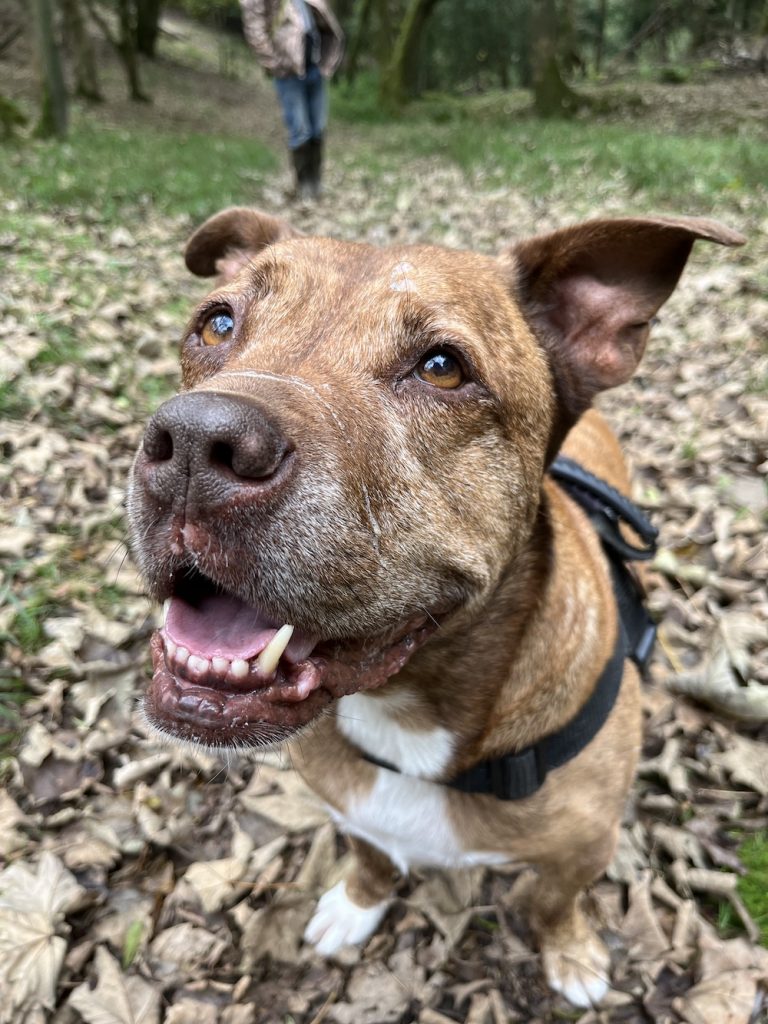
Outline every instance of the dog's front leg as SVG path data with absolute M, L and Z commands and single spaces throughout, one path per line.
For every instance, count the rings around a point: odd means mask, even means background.
M 528 872 L 520 879 L 519 901 L 538 940 L 547 981 L 551 988 L 563 994 L 573 1005 L 587 1007 L 599 1004 L 609 987 L 610 961 L 608 950 L 582 908 L 584 889 L 603 874 L 610 861 L 615 844 L 615 830 L 608 836 L 603 835 L 593 843 L 567 850 L 567 856 L 557 856 L 537 864 L 537 870 Z
M 387 856 L 363 840 L 350 837 L 349 842 L 354 859 L 352 867 L 346 877 L 321 897 L 315 912 L 305 931 L 305 940 L 313 944 L 321 955 L 330 956 L 344 946 L 355 945 L 362 946 L 377 930 L 391 902 L 396 869 Z

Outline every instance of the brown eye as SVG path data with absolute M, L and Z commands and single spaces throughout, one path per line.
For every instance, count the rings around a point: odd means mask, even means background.
M 465 379 L 461 364 L 457 358 L 447 350 L 436 350 L 426 355 L 419 364 L 416 370 L 417 376 L 428 384 L 443 389 L 456 389 L 461 386 Z
M 231 337 L 234 326 L 233 318 L 229 314 L 222 312 L 218 312 L 209 316 L 203 325 L 200 336 L 204 344 L 208 346 L 216 346 L 228 341 Z

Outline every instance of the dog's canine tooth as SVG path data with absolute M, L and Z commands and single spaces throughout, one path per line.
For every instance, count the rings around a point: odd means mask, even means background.
M 185 647 L 181 646 L 177 648 L 175 658 L 176 656 L 176 661 L 182 665 L 184 665 L 188 662 L 190 655 L 190 651 Z
M 272 676 L 290 640 L 294 630 L 293 626 L 285 623 L 276 633 L 267 646 L 260 654 L 255 664 L 256 670 L 265 677 Z
M 162 619 L 163 627 L 165 627 L 167 622 L 168 613 L 170 608 L 171 603 L 171 599 L 169 598 L 163 602 L 162 611 Z
M 249 673 L 249 667 L 248 662 L 243 659 L 240 658 L 232 660 L 230 670 L 232 677 L 239 679 L 245 679 Z
M 221 657 L 213 657 L 211 660 L 211 665 L 213 670 L 216 674 L 223 675 L 230 669 L 230 662 L 228 659 Z
M 175 642 L 169 639 L 166 639 L 165 644 L 165 649 L 166 659 L 173 660 L 177 652 L 178 648 Z

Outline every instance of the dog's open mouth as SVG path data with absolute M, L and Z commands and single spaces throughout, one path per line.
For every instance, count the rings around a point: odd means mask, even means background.
M 330 643 L 289 623 L 276 622 L 262 611 L 225 592 L 200 573 L 192 573 L 174 587 L 174 594 L 165 602 L 163 627 L 152 636 L 153 677 L 143 705 L 150 723 L 172 737 L 210 747 L 262 746 L 282 741 L 314 719 L 330 701 L 353 692 L 375 688 L 399 671 L 438 625 L 434 618 L 423 613 L 376 637 Z

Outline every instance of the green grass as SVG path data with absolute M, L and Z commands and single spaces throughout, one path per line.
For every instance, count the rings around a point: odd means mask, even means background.
M 738 892 L 751 916 L 760 930 L 760 943 L 768 948 L 768 833 L 762 832 L 746 837 L 739 848 L 739 856 L 747 873 L 738 880 Z M 722 932 L 727 933 L 741 930 L 741 924 L 733 908 L 727 903 L 722 903 L 719 909 L 718 926 Z
M 13 753 L 21 735 L 21 721 L 20 710 L 22 705 L 31 695 L 21 677 L 9 674 L 0 677 L 0 767 L 5 758 Z
M 275 156 L 266 146 L 252 140 L 150 130 L 133 131 L 85 126 L 76 128 L 65 143 L 29 141 L 5 149 L 0 164 L 0 196 L 16 196 L 43 208 L 81 207 L 95 212 L 101 220 L 111 221 L 127 208 L 150 205 L 169 214 L 187 213 L 198 219 L 225 205 L 252 200 L 256 184 L 277 165 Z
M 351 140 L 340 140 L 337 150 L 351 165 L 364 165 L 371 174 L 399 167 L 404 158 L 440 156 L 471 172 L 482 172 L 489 187 L 507 186 L 546 198 L 571 198 L 585 202 L 618 196 L 632 202 L 639 193 L 650 203 L 669 202 L 692 211 L 733 204 L 765 187 L 768 143 L 739 136 L 713 138 L 664 134 L 639 126 L 605 124 L 589 116 L 570 122 L 540 121 L 527 114 L 528 95 L 520 90 L 465 97 L 429 95 L 407 107 L 402 116 L 391 119 L 378 103 L 375 78 L 363 76 L 351 87 L 341 84 L 332 89 L 332 119 Z M 85 208 L 103 221 L 117 220 L 125 210 L 149 206 L 172 215 L 182 213 L 198 219 L 229 203 L 252 202 L 259 184 L 275 171 L 278 160 L 272 151 L 252 139 L 146 129 L 142 131 L 78 125 L 66 143 L 31 141 L 5 147 L 0 167 L 0 195 L 16 196 L 40 209 Z M 83 247 L 79 239 L 71 241 L 74 251 Z
M 620 126 L 578 123 L 549 122 L 530 125 L 513 125 L 498 134 L 486 135 L 475 124 L 447 141 L 447 153 L 465 168 L 477 167 L 479 150 L 483 149 L 483 163 L 495 164 L 501 174 L 548 191 L 557 189 L 557 183 L 568 179 L 570 189 L 577 183 L 594 190 L 596 182 L 613 182 L 626 188 L 630 194 L 640 191 L 661 199 L 673 199 L 705 203 L 727 196 L 734 197 L 765 186 L 765 168 L 768 164 L 768 144 L 738 139 L 714 139 L 662 135 L 630 130 Z
M 46 589 L 40 589 L 28 596 L 23 603 L 17 602 L 17 610 L 9 628 L 9 639 L 27 655 L 34 654 L 44 646 L 47 640 L 44 630 L 44 622 L 56 609 L 56 605 L 49 601 Z
M 22 419 L 30 413 L 31 403 L 29 399 L 19 394 L 18 389 L 14 382 L 6 381 L 0 384 L 0 418 L 6 418 L 11 420 Z
M 739 852 L 742 862 L 748 873 L 739 880 L 738 889 L 740 895 L 761 932 L 761 943 L 768 947 L 768 833 L 758 833 L 748 838 L 741 846 Z
M 589 113 L 575 121 L 541 121 L 528 114 L 529 95 L 519 90 L 468 97 L 429 95 L 406 108 L 401 117 L 389 119 L 377 103 L 375 79 L 363 77 L 353 86 L 340 85 L 333 90 L 332 115 L 347 123 L 365 126 L 368 134 L 360 139 L 370 171 L 389 169 L 406 155 L 417 157 L 442 156 L 468 172 L 483 171 L 492 186 L 506 185 L 541 196 L 593 200 L 614 194 L 631 199 L 640 192 L 650 201 L 675 203 L 682 208 L 710 212 L 713 204 L 726 206 L 766 188 L 765 169 L 768 164 L 768 143 L 740 135 L 712 137 L 668 134 L 637 126 L 601 123 Z
M 361 85 L 333 89 L 333 118 L 359 128 L 354 146 L 342 146 L 351 164 L 364 164 L 371 174 L 396 167 L 407 157 L 441 156 L 469 172 L 483 172 L 491 186 L 507 186 L 546 198 L 624 196 L 629 200 L 639 192 L 652 201 L 674 202 L 690 211 L 733 202 L 764 187 L 768 143 L 738 137 L 718 138 L 668 135 L 585 119 L 574 122 L 542 122 L 524 114 L 524 93 L 493 93 L 477 97 L 428 96 L 408 108 L 402 117 L 390 120 L 378 104 L 374 80 L 364 78 Z M 187 214 L 196 220 L 229 203 L 252 202 L 258 185 L 278 166 L 274 153 L 251 139 L 77 126 L 67 143 L 30 141 L 6 148 L 0 166 L 0 195 L 17 196 L 42 209 L 86 208 L 103 221 L 117 220 L 125 210 L 150 206 L 170 214 Z

